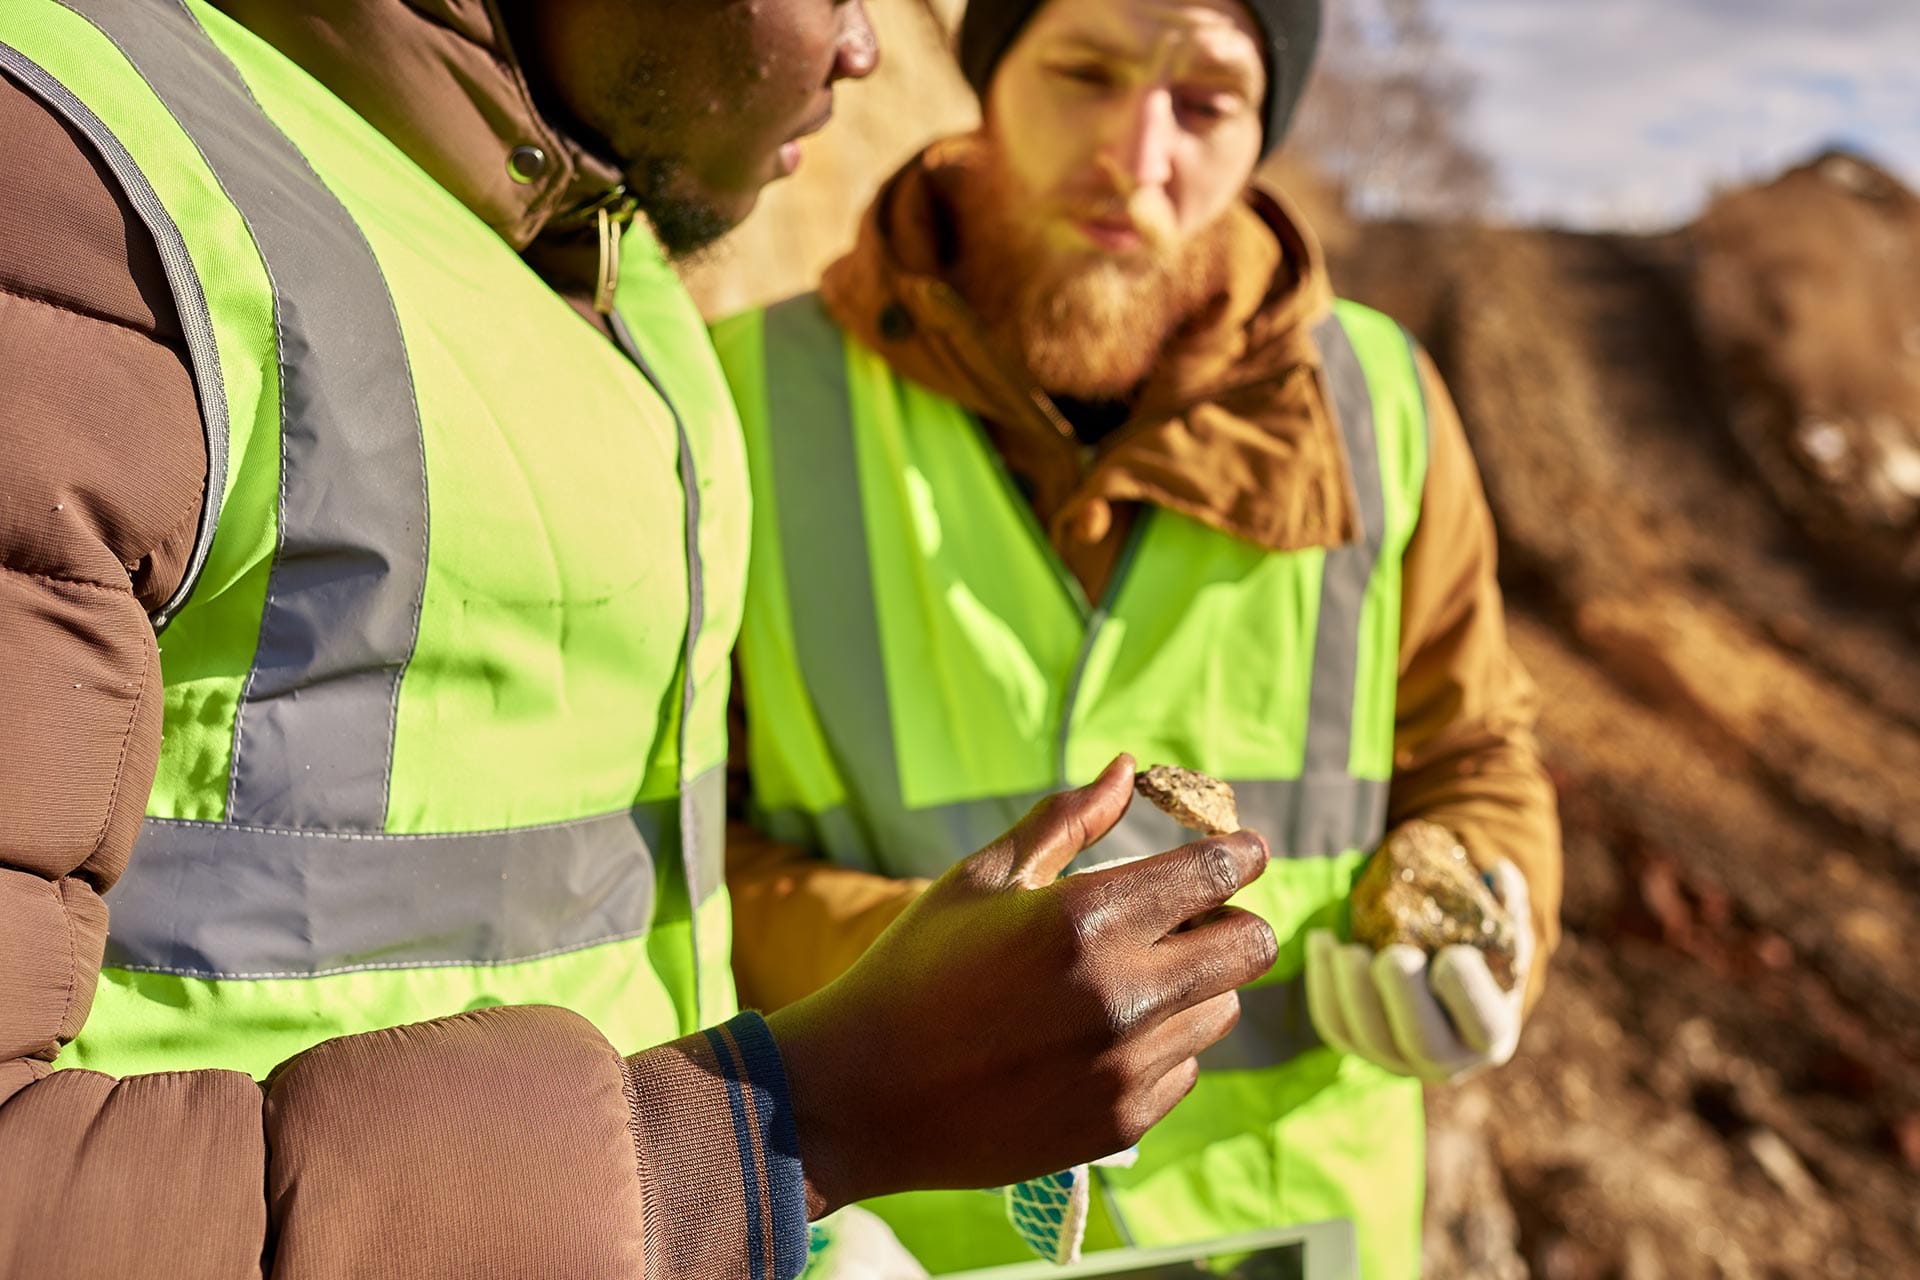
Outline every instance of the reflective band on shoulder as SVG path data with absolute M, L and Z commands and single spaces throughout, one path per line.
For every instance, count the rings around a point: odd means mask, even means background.
M 656 907 L 656 860 L 678 854 L 679 801 L 668 798 L 626 811 L 571 822 L 487 832 L 428 835 L 304 831 L 148 818 L 128 870 L 107 898 L 112 916 L 105 963 L 112 968 L 206 978 L 237 979 L 308 977 L 361 970 L 514 964 L 647 933 Z M 692 782 L 694 827 L 717 831 L 724 823 L 724 767 L 716 767 Z M 705 902 L 721 887 L 718 874 L 704 874 L 693 883 L 694 904 Z
M 0 42 L 0 72 L 16 80 L 89 141 L 110 170 L 155 243 L 181 325 L 199 405 L 208 457 L 208 470 L 200 519 L 190 556 L 176 591 L 151 617 L 154 629 L 161 632 L 187 597 L 205 564 L 225 493 L 229 456 L 229 411 L 210 314 L 203 288 L 178 227 L 129 153 L 93 111 L 30 59 L 6 44 Z
M 1204 1071 L 1254 1070 L 1275 1067 L 1322 1045 L 1309 1013 L 1304 978 L 1296 977 L 1284 981 L 1240 990 L 1240 1021 L 1229 1035 L 1201 1054 L 1198 1062 Z
M 1359 508 L 1361 536 L 1357 543 L 1329 549 L 1325 556 L 1314 653 L 1309 717 L 1303 759 L 1304 777 L 1346 776 L 1350 767 L 1362 617 L 1368 585 L 1381 549 L 1385 523 L 1385 508 L 1371 397 L 1358 356 L 1337 316 L 1330 315 L 1315 330 Z
M 359 227 L 298 151 L 261 110 L 238 72 L 179 0 L 63 0 L 112 39 L 195 143 L 249 228 L 273 283 L 281 379 L 281 479 L 279 533 L 255 658 L 237 713 L 227 818 L 242 825 L 375 832 L 385 821 L 399 679 L 413 651 L 426 575 L 428 520 L 423 440 L 406 353 L 387 286 Z
M 834 571 L 810 574 L 805 588 L 790 597 L 795 648 L 813 703 L 836 711 L 822 723 L 828 747 L 843 778 L 858 779 L 865 812 L 848 814 L 847 833 L 860 843 L 829 848 L 835 856 L 873 866 L 875 848 L 920 847 L 900 839 L 917 829 L 923 815 L 904 812 L 888 701 L 855 447 L 845 348 L 841 334 L 814 295 L 802 295 L 766 310 L 764 324 L 771 421 L 769 435 L 778 487 L 777 512 L 780 545 Z

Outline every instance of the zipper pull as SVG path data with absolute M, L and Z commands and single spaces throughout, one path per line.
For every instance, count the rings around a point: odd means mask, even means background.
M 601 315 L 611 315 L 619 272 L 620 230 L 606 207 L 602 206 L 596 212 L 599 245 L 598 268 L 594 301 L 594 310 Z
M 595 210 L 598 236 L 599 256 L 594 302 L 594 310 L 601 315 L 612 315 L 619 275 L 622 238 L 637 209 L 637 199 L 618 188 L 614 194 L 617 198 L 602 204 Z

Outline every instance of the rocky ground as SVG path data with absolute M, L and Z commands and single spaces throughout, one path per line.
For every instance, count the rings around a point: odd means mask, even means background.
M 1339 257 L 1341 290 L 1400 316 L 1433 351 L 1462 406 L 1500 528 L 1515 644 L 1543 688 L 1542 739 L 1561 791 L 1567 834 L 1566 936 L 1550 987 L 1512 1067 L 1433 1099 L 1429 1278 L 1920 1277 L 1920 767 L 1920 212 L 1920 204 L 1872 167 L 1838 155 L 1722 201 L 1695 227 L 1650 239 L 1394 226 L 1360 227 Z

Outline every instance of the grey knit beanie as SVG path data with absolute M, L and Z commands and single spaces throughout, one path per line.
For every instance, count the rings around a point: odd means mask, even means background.
M 1321 26 L 1321 0 L 1242 0 L 1265 34 L 1269 87 L 1264 109 L 1265 123 L 1264 152 L 1270 154 L 1282 142 L 1312 66 Z M 983 102 L 998 64 L 1033 14 L 1040 9 L 1046 0 L 969 0 L 960 28 L 958 53 L 964 74 Z

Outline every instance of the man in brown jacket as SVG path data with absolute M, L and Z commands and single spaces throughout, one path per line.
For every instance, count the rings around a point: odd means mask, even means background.
M 57 1061 L 87 1022 L 110 937 L 115 882 L 141 861 L 143 815 L 161 756 L 163 681 L 153 619 L 188 574 L 211 466 L 187 307 L 120 157 L 101 147 L 84 106 L 2 41 L 0 48 L 0 470 L 0 1275 L 45 1277 L 792 1276 L 806 1259 L 806 1221 L 852 1199 L 906 1188 L 983 1185 L 1031 1175 L 1129 1143 L 1192 1086 L 1195 1055 L 1234 1024 L 1235 988 L 1272 962 L 1272 934 L 1251 916 L 1223 914 L 1181 944 L 1198 966 L 1170 965 L 1156 942 L 1262 872 L 1265 850 L 1252 835 L 1202 843 L 1105 878 L 1054 883 L 1059 867 L 1115 824 L 1128 803 L 1131 762 L 1121 759 L 1091 786 L 1047 802 L 919 899 L 915 929 L 879 946 L 841 982 L 765 1022 L 751 1013 L 662 1046 L 613 1045 L 580 1016 L 540 1005 L 445 1008 L 448 1017 L 333 1039 L 289 1058 L 262 1084 L 239 1070 L 182 1070 L 117 1079 Z M 821 124 L 834 81 L 867 73 L 877 52 L 859 0 L 712 4 L 704 0 L 225 0 L 222 30 L 356 131 L 370 125 L 451 199 L 434 207 L 493 232 L 606 337 L 610 209 L 642 208 L 669 250 L 691 249 L 745 215 L 761 185 L 798 162 L 797 139 Z M 42 23 L 92 23 L 137 63 L 161 25 L 195 51 L 189 93 L 236 80 L 198 24 L 220 16 L 177 0 L 34 0 Z M 548 423 L 494 418 L 483 425 L 537 457 Z M 190 1017 L 221 1018 L 217 997 Z M 309 835 L 256 826 L 241 835 Z
M 972 0 L 959 35 L 963 66 L 986 107 L 982 130 L 935 144 L 883 184 L 850 253 L 828 269 L 817 291 L 715 330 L 749 433 L 760 525 L 740 660 L 760 839 L 731 842 L 737 973 L 748 999 L 772 1008 L 831 979 L 964 845 L 969 818 L 1067 768 L 1079 735 L 1105 734 L 1182 766 L 1237 754 L 1249 792 L 1287 797 L 1240 819 L 1263 830 L 1289 868 L 1366 854 L 1397 830 L 1459 844 L 1522 914 L 1522 983 L 1502 992 L 1477 952 L 1342 944 L 1343 889 L 1304 911 L 1264 883 L 1242 901 L 1269 910 L 1283 941 L 1264 1065 L 1297 1068 L 1284 1082 L 1202 1085 L 1114 1182 L 1143 1244 L 1246 1229 L 1295 1213 L 1359 1218 L 1370 1275 L 1409 1275 L 1418 1241 L 1418 1079 L 1443 1082 L 1508 1059 L 1557 937 L 1561 849 L 1554 801 L 1531 734 L 1535 692 L 1507 644 L 1489 515 L 1461 425 L 1431 361 L 1386 320 L 1335 300 L 1315 238 L 1281 198 L 1251 184 L 1256 163 L 1279 144 L 1313 52 L 1317 0 Z M 1288 644 L 1292 600 L 1321 596 L 1321 576 L 1265 613 L 1220 603 L 1256 575 L 1356 554 L 1380 555 L 1383 573 L 1350 593 L 1386 603 L 1383 645 L 1355 691 L 1356 622 Z M 1369 341 L 1365 384 L 1401 393 L 1425 475 L 1382 499 L 1382 462 L 1357 450 L 1369 406 L 1352 392 L 1356 349 Z M 1312 723 L 1379 744 L 1317 766 L 1243 744 L 1299 743 L 1287 681 L 1313 667 Z M 924 1209 L 899 1209 L 903 1238 L 932 1266 L 979 1266 L 985 1252 Z M 804 599 L 864 536 L 873 580 L 847 590 L 826 632 Z M 1314 784 L 1368 797 L 1363 829 L 1298 822 Z M 835 486 L 834 450 L 857 458 L 862 501 L 820 512 L 801 491 Z M 1341 1123 L 1304 1117 L 1362 1076 L 1396 1101 L 1384 1110 L 1354 1096 Z M 1054 622 L 1048 567 L 1077 587 L 1081 621 Z M 915 755 L 978 763 L 972 780 L 912 775 Z M 1168 1168 L 1212 1148 L 1218 1161 L 1190 1187 Z M 892 722 L 890 751 L 865 751 L 853 727 Z M 981 441 L 1013 484 L 971 481 Z M 1321 699 L 1322 679 L 1345 644 L 1344 698 Z M 1051 748 L 1026 776 L 1010 761 L 1034 738 Z M 1379 552 L 1393 502 L 1407 513 L 1398 542 Z M 1222 619 L 1214 631 L 1177 631 L 1183 613 Z M 1235 1132 L 1231 1115 L 1284 1096 Z M 1316 1180 L 1341 1194 L 1288 1201 Z M 1199 587 L 1180 581 L 1182 547 Z M 796 391 L 809 362 L 818 391 Z M 1379 439 L 1397 426 L 1380 407 Z
M 1005 190 L 1003 172 L 1044 142 L 1032 129 L 991 130 L 935 144 L 887 182 L 865 217 L 854 249 L 825 272 L 819 298 L 846 334 L 882 354 L 897 373 L 977 412 L 1060 558 L 1091 600 L 1100 598 L 1132 525 L 1148 507 L 1171 509 L 1270 550 L 1337 545 L 1352 532 L 1350 485 L 1320 378 L 1300 378 L 1256 420 L 1201 436 L 1181 417 L 1140 413 L 1140 401 L 1193 404 L 1264 369 L 1319 366 L 1311 332 L 1335 299 L 1317 239 L 1283 199 L 1233 170 L 1210 179 L 1243 197 L 1182 238 L 1181 265 L 1205 264 L 1197 281 L 1156 273 L 1137 295 L 1111 298 L 1097 328 L 1084 311 L 1048 312 L 1049 285 L 1063 271 L 1012 222 L 1033 197 Z M 1419 525 L 1406 552 L 1392 814 L 1399 820 L 1420 816 L 1456 828 L 1484 866 L 1509 858 L 1526 874 L 1539 947 L 1529 986 L 1536 995 L 1559 930 L 1560 842 L 1555 805 L 1533 742 L 1534 688 L 1506 643 L 1491 522 L 1457 414 L 1429 356 L 1418 353 L 1432 448 Z M 741 832 L 729 852 L 738 928 L 735 965 L 746 995 L 762 1007 L 780 1007 L 839 973 L 924 885 L 835 867 L 794 846 Z M 942 285 L 969 303 L 997 350 L 1019 354 L 1030 379 L 988 359 L 966 332 L 964 314 L 942 304 Z M 1153 201 L 1155 185 L 1130 175 L 1122 158 L 1104 181 Z M 1136 163 L 1152 165 L 1152 139 L 1138 138 Z M 976 72 L 983 97 L 997 60 Z M 973 7 L 1032 10 L 1021 1 Z M 1116 213 L 1117 234 L 1139 235 Z M 1245 163 L 1279 143 L 1269 136 Z

